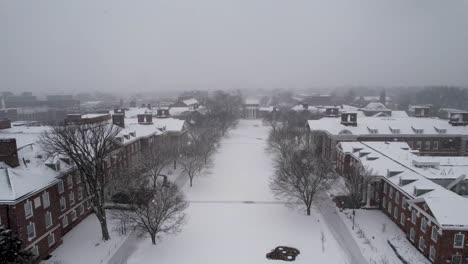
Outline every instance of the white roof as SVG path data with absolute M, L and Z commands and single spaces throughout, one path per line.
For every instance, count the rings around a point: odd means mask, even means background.
M 80 116 L 84 119 L 89 118 L 95 118 L 110 115 L 107 113 L 94 113 L 92 114 L 84 114 Z
M 453 126 L 446 120 L 431 118 L 403 117 L 364 117 L 358 116 L 357 121 L 357 126 L 346 126 L 340 123 L 342 119 L 336 118 L 325 117 L 318 120 L 309 120 L 308 122 L 309 128 L 313 131 L 323 131 L 333 135 L 347 134 L 358 135 L 370 135 L 369 127 L 377 129 L 377 133 L 371 133 L 374 134 L 399 136 L 393 133 L 390 128 L 394 130 L 398 129 L 400 135 L 410 135 L 417 134 L 415 130 L 422 129 L 422 135 L 438 135 L 442 134 L 461 135 L 468 135 L 468 126 Z
M 422 162 L 426 159 L 429 162 L 439 159 L 449 159 L 454 158 L 453 162 L 459 164 L 468 164 L 468 157 L 424 157 L 415 155 L 406 142 L 341 142 L 338 146 L 346 153 L 348 153 L 360 161 L 362 165 L 372 172 L 373 175 L 385 178 L 390 183 L 415 201 L 436 201 L 431 210 L 440 225 L 447 228 L 455 225 L 468 227 L 468 210 L 451 210 L 459 212 L 451 212 L 439 204 L 444 203 L 446 208 L 454 208 L 451 204 L 456 203 L 461 206 L 457 208 L 468 208 L 468 200 L 432 181 L 433 180 L 432 173 L 442 169 L 443 165 L 438 168 L 419 168 L 413 165 L 412 161 L 415 159 Z M 428 192 L 418 195 L 414 191 L 416 190 L 428 190 Z M 400 185 L 400 180 L 413 180 L 405 185 Z M 388 177 L 388 172 L 396 172 L 395 176 Z
M 191 107 L 171 107 L 169 110 L 169 114 L 172 116 L 178 116 L 182 115 L 182 114 L 187 112 L 194 111 Z
M 162 131 L 174 132 L 178 132 L 176 133 L 182 132 L 185 130 L 186 126 L 186 122 L 183 120 L 176 119 L 172 118 L 153 118 L 153 122 L 158 128 L 164 130 Z
M 0 202 L 14 201 L 28 194 L 41 189 L 55 182 L 57 176 L 71 168 L 68 164 L 59 159 L 51 160 L 47 160 L 41 148 L 37 143 L 40 137 L 40 133 L 47 129 L 44 127 L 15 127 L 7 129 L 0 130 L 0 138 L 16 138 L 19 162 L 19 167 L 12 168 L 4 163 L 0 162 Z M 51 162 L 60 164 L 60 171 L 55 171 L 44 164 Z
M 249 98 L 245 99 L 245 104 L 259 104 L 259 100 L 254 98 Z
M 199 104 L 199 101 L 193 98 L 185 100 L 184 99 L 183 103 L 188 106 L 195 105 L 195 104 Z

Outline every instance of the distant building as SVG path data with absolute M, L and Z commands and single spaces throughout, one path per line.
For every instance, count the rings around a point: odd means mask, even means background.
M 369 117 L 361 116 L 357 111 L 342 112 L 340 118 L 326 117 L 316 120 L 309 120 L 307 124 L 309 142 L 313 142 L 320 147 L 323 156 L 333 161 L 336 159 L 336 145 L 341 142 L 352 141 L 400 141 L 408 143 L 410 147 L 426 155 L 457 156 L 468 156 L 468 127 L 463 119 L 466 115 L 454 117 L 452 121 L 430 118 L 406 117 Z
M 258 112 L 260 107 L 259 102 L 259 100 L 255 99 L 246 99 L 243 105 L 243 117 L 246 119 L 255 119 L 259 117 Z

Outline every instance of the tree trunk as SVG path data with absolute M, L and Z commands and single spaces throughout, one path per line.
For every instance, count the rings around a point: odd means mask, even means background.
M 100 204 L 95 204 L 95 213 L 100 223 L 102 236 L 102 240 L 106 241 L 110 239 L 109 231 L 108 230 L 106 214 L 103 203 L 98 203 Z
M 150 235 L 152 242 L 153 245 L 156 245 L 156 235 L 154 234 L 150 234 Z
M 190 187 L 192 187 L 193 177 L 189 177 L 190 181 Z
M 310 216 L 311 214 L 311 207 L 309 204 L 307 207 L 307 215 Z

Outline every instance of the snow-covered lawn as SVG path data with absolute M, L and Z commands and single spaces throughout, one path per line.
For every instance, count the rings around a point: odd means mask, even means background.
M 405 240 L 406 240 L 404 232 L 383 213 L 379 210 L 356 210 L 355 223 L 355 229 L 352 231 L 352 210 L 349 209 L 339 213 L 346 225 L 351 231 L 355 239 L 358 243 L 364 256 L 368 259 L 371 264 L 375 261 L 375 263 L 380 263 L 383 259 L 387 260 L 389 264 L 402 264 L 402 263 L 388 243 L 388 240 L 394 240 L 396 244 L 401 246 L 411 257 L 406 259 L 408 261 L 412 264 L 418 264 L 429 263 L 427 259 L 413 246 L 409 242 L 405 244 Z M 395 240 L 395 237 L 403 238 L 399 240 Z
M 317 263 L 342 264 L 347 263 L 347 258 L 337 244 L 318 212 L 314 210 L 313 215 L 307 217 L 302 210 L 293 210 L 275 202 L 268 186 L 269 178 L 273 172 L 271 156 L 265 151 L 268 128 L 263 126 L 259 120 L 241 120 L 238 127 L 229 133 L 228 137 L 223 139 L 220 147 L 214 158 L 214 166 L 201 177 L 194 179 L 194 186 L 191 188 L 185 185 L 184 189 L 191 204 L 187 211 L 189 218 L 186 226 L 179 235 L 163 237 L 156 246 L 152 246 L 148 238 L 140 241 L 137 249 L 129 258 L 128 263 L 156 263 L 160 264 L 189 263 L 226 263 L 276 263 L 277 261 L 266 260 L 265 254 L 278 246 L 290 246 L 298 248 L 301 252 L 295 263 Z M 325 250 L 322 252 L 321 233 L 325 236 Z
M 89 264 L 98 263 L 106 263 L 108 260 L 116 251 L 125 240 L 127 236 L 119 234 L 118 227 L 118 221 L 115 221 L 108 217 L 108 225 L 111 237 L 111 240 L 104 242 L 101 236 L 100 225 L 97 218 L 94 214 L 91 214 L 67 234 L 63 239 L 63 244 L 58 247 L 52 254 L 52 258 L 46 261 L 43 261 L 44 264 L 78 264 L 85 263 Z

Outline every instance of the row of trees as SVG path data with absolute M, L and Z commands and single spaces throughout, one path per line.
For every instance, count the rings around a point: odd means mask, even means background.
M 111 165 L 111 156 L 118 147 L 115 143 L 115 137 L 121 132 L 118 127 L 104 123 L 69 125 L 53 125 L 42 135 L 40 143 L 48 158 L 65 158 L 75 165 L 82 176 L 91 205 L 100 223 L 103 241 L 110 239 L 105 208 L 106 202 L 106 191 L 110 183 L 117 193 L 113 198 L 118 202 L 125 205 L 117 214 L 127 226 L 144 233 L 149 234 L 155 244 L 158 233 L 166 233 L 177 232 L 183 224 L 185 217 L 183 212 L 188 205 L 183 195 L 176 185 L 168 181 L 165 172 L 173 163 L 177 163 L 192 185 L 194 179 L 210 164 L 212 156 L 216 151 L 220 138 L 231 128 L 235 126 L 240 114 L 240 110 L 242 99 L 240 94 L 232 94 L 219 91 L 206 100 L 207 114 L 199 116 L 196 120 L 190 120 L 190 129 L 184 140 L 179 139 L 176 147 L 174 140 L 169 140 L 163 136 L 153 148 L 147 149 L 133 158 L 128 167 Z

